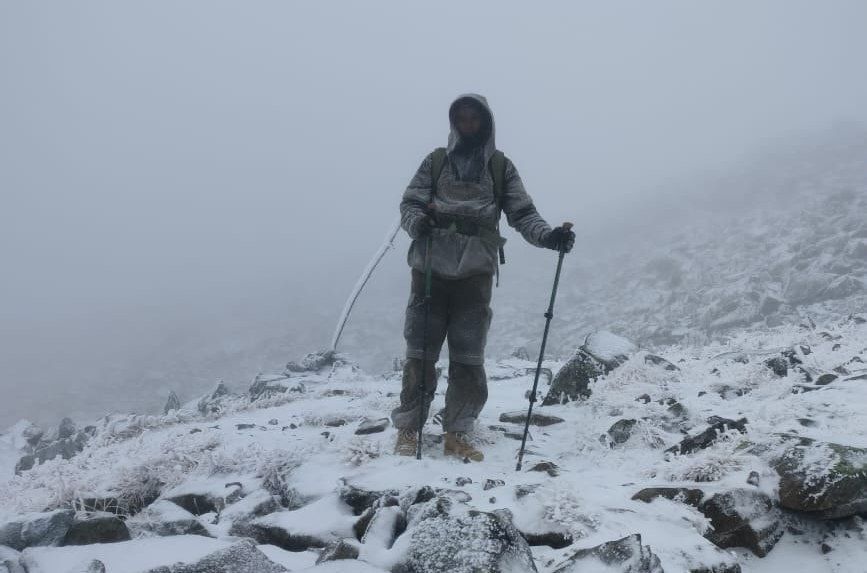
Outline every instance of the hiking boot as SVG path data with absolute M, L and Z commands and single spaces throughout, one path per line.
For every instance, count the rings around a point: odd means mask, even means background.
M 467 435 L 462 432 L 447 432 L 445 436 L 444 447 L 444 454 L 449 455 L 456 456 L 462 459 L 467 459 L 473 461 L 479 462 L 483 461 L 484 457 L 483 453 L 472 446 L 467 439 Z
M 403 456 L 415 456 L 417 452 L 418 441 L 417 430 L 403 429 L 398 432 L 394 453 Z

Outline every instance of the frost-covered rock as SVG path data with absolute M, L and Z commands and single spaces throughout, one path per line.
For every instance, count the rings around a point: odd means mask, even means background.
M 309 372 L 318 372 L 326 368 L 342 362 L 338 354 L 331 350 L 327 350 L 308 354 L 299 362 L 295 362 L 291 361 L 286 364 L 285 373 L 288 377 L 294 374 Z
M 708 420 L 710 426 L 699 434 L 685 438 L 679 444 L 668 449 L 667 452 L 673 452 L 681 454 L 688 454 L 708 447 L 714 443 L 720 436 L 726 432 L 735 431 L 745 433 L 747 421 L 745 417 L 735 421 L 715 416 Z
M 248 390 L 251 401 L 271 398 L 288 393 L 304 393 L 306 389 L 305 385 L 284 375 L 264 375 L 260 374 L 255 377 Z
M 390 420 L 387 418 L 381 418 L 372 420 L 368 419 L 362 420 L 355 432 L 356 435 L 365 435 L 383 432 L 390 424 Z
M 250 530 L 256 540 L 260 543 L 272 544 L 290 551 L 304 551 L 311 548 L 324 548 L 328 543 L 353 536 L 353 525 L 356 520 L 351 511 L 335 496 L 328 496 L 297 510 L 276 512 L 256 519 L 250 522 Z
M 662 357 L 655 355 L 651 354 L 647 354 L 644 358 L 645 365 L 647 364 L 661 367 L 666 370 L 671 371 L 679 371 L 680 369 L 675 365 L 669 361 Z
M 614 423 L 608 430 L 606 434 L 607 434 L 611 446 L 622 444 L 629 440 L 638 421 L 634 419 L 621 419 Z
M 20 561 L 21 556 L 19 552 L 9 547 L 0 545 L 0 573 L 27 573 Z
M 557 373 L 551 383 L 549 391 L 543 401 L 543 405 L 559 404 L 563 401 L 589 397 L 591 392 L 589 387 L 590 383 L 623 363 L 636 349 L 635 345 L 626 339 L 602 330 L 587 336 L 584 343 Z
M 720 548 L 745 547 L 761 558 L 766 556 L 784 533 L 780 523 L 780 513 L 766 494 L 754 489 L 736 489 L 729 491 L 715 494 L 700 504 L 699 509 L 710 521 L 712 529 L 705 533 L 705 537 Z
M 250 540 L 243 540 L 229 547 L 213 552 L 194 563 L 182 564 L 177 564 L 170 566 L 164 566 L 148 570 L 144 573 L 211 573 L 220 572 L 243 573 L 283 573 L 287 571 L 284 567 L 273 562 L 257 548 L 254 542 Z
M 0 545 L 7 546 L 19 551 L 31 546 L 40 546 L 57 545 L 61 543 L 72 525 L 75 517 L 75 511 L 61 509 L 49 512 L 24 514 L 17 516 L 4 523 L 0 523 Z
M 233 400 L 234 396 L 223 382 L 219 382 L 213 390 L 199 399 L 196 406 L 198 411 L 204 415 L 211 415 L 218 414 L 225 411 L 227 404 Z
M 648 503 L 660 497 L 673 501 L 687 504 L 692 506 L 698 508 L 704 497 L 704 492 L 700 489 L 694 488 L 672 487 L 654 487 L 642 489 L 631 497 L 634 500 L 639 500 Z
M 784 508 L 807 512 L 823 519 L 841 518 L 867 512 L 867 449 L 857 448 L 834 443 L 817 442 L 803 438 L 798 445 L 789 447 L 774 465 L 780 476 L 779 491 L 780 505 Z
M 553 415 L 541 413 L 534 410 L 530 416 L 530 425 L 542 427 L 562 423 L 565 419 Z M 500 422 L 520 424 L 525 424 L 527 419 L 527 412 L 521 410 L 502 413 L 499 418 Z
M 132 535 L 137 536 L 144 534 L 160 536 L 181 535 L 209 535 L 208 531 L 196 516 L 176 504 L 166 500 L 158 500 L 140 513 L 125 522 Z
M 163 410 L 164 415 L 168 415 L 170 412 L 181 409 L 181 404 L 180 400 L 178 396 L 174 391 L 170 391 L 168 398 Z
M 131 535 L 124 521 L 114 515 L 108 514 L 79 514 L 67 532 L 62 543 L 67 546 L 74 545 L 86 545 L 100 543 L 111 543 L 131 540 Z
M 651 550 L 649 546 L 641 545 L 641 534 L 634 534 L 618 540 L 604 543 L 595 547 L 579 550 L 574 553 L 552 571 L 555 573 L 578 573 L 589 570 L 602 570 L 620 573 L 664 573 L 660 560 Z
M 391 569 L 393 573 L 474 573 L 482 571 L 491 573 L 537 572 L 528 544 L 513 525 L 511 515 L 502 510 L 489 513 L 472 510 L 464 514 L 432 517 L 422 520 L 406 534 L 408 546 L 405 557 Z
M 343 540 L 339 540 L 328 544 L 322 551 L 316 562 L 317 565 L 325 562 L 341 560 L 357 559 L 359 555 L 359 549 L 355 546 Z
M 75 566 L 68 570 L 64 573 L 106 573 L 106 568 L 103 562 L 97 559 L 88 560 Z

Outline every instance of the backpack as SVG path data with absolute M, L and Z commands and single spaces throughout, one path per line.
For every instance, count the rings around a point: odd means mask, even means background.
M 499 217 L 502 211 L 502 198 L 504 186 L 506 164 L 505 157 L 502 151 L 496 150 L 492 156 L 488 165 L 493 181 L 493 188 L 496 206 L 498 211 L 498 216 L 496 232 L 499 236 Z M 432 153 L 432 180 L 431 189 L 435 190 L 440 175 L 444 166 L 447 151 L 446 148 L 438 147 Z M 499 264 L 505 264 L 505 256 L 502 244 L 498 246 L 499 258 Z

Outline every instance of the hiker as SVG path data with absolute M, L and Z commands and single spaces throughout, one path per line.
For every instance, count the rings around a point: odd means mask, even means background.
M 481 462 L 485 456 L 466 439 L 487 399 L 487 382 L 484 366 L 484 350 L 492 313 L 490 306 L 493 278 L 498 272 L 504 242 L 498 231 L 501 210 L 509 223 L 532 245 L 557 250 L 571 251 L 575 236 L 569 228 L 551 228 L 538 213 L 513 163 L 496 150 L 494 119 L 485 97 L 473 94 L 459 96 L 449 107 L 450 132 L 447 149 L 437 149 L 425 158 L 404 193 L 400 205 L 401 225 L 412 239 L 407 258 L 411 270 L 411 290 L 406 312 L 404 334 L 407 346 L 399 406 L 392 411 L 392 421 L 398 432 L 395 454 L 414 455 L 419 444 L 420 426 L 427 417 L 437 384 L 436 365 L 444 339 L 448 338 L 449 374 L 442 424 L 445 433 L 444 454 Z M 426 340 L 424 335 L 426 262 L 430 264 L 431 280 Z M 424 400 L 419 396 L 422 379 L 425 384 Z

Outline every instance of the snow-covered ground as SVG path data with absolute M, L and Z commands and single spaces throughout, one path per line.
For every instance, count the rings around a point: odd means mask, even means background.
M 146 488 L 157 487 L 162 499 L 193 492 L 224 498 L 237 486 L 252 500 L 277 475 L 299 500 L 294 510 L 273 512 L 261 520 L 325 539 L 351 538 L 356 517 L 338 494 L 344 483 L 373 491 L 406 490 L 423 485 L 468 493 L 468 506 L 484 511 L 509 508 L 520 531 L 557 531 L 571 535 L 575 543 L 560 550 L 541 545 L 531 548 L 538 570 L 549 573 L 574 551 L 639 532 L 668 573 L 702 565 L 738 562 L 746 573 L 777 573 L 793 569 L 852 573 L 867 570 L 867 545 L 861 533 L 840 535 L 822 523 L 787 515 L 787 531 L 765 559 L 740 549 L 720 550 L 701 535 L 709 527 L 707 518 L 690 505 L 662 499 L 647 503 L 630 499 L 641 489 L 658 486 L 700 487 L 706 493 L 753 486 L 776 500 L 778 478 L 767 459 L 748 446 L 775 444 L 774 435 L 787 434 L 867 449 L 867 379 L 844 380 L 867 372 L 867 324 L 844 319 L 815 328 L 789 326 L 738 335 L 727 342 L 695 347 L 673 346 L 657 352 L 680 369 L 676 371 L 646 363 L 642 349 L 608 375 L 591 384 L 592 395 L 584 401 L 537 408 L 537 412 L 562 418 L 563 422 L 532 429 L 523 471 L 514 471 L 519 441 L 507 435 L 521 432 L 522 426 L 498 420 L 502 413 L 526 409 L 534 362 L 511 357 L 488 364 L 490 397 L 473 437 L 487 457 L 483 463 L 466 464 L 443 455 L 439 429 L 429 422 L 422 461 L 392 455 L 395 429 L 367 435 L 354 434 L 361 420 L 384 418 L 396 403 L 401 377 L 369 375 L 348 362 L 291 377 L 295 391 L 251 402 L 248 397 L 222 397 L 221 412 L 204 416 L 195 411 L 196 401 L 165 416 L 114 416 L 100 421 L 85 449 L 70 460 L 53 459 L 15 477 L 12 471 L 21 444 L 14 427 L 0 437 L 0 463 L 4 472 L 0 498 L 0 515 L 3 519 L 109 495 L 147 498 Z M 152 566 L 192 559 L 229 543 L 234 504 L 196 518 L 216 539 L 188 535 L 169 538 L 142 537 L 118 544 L 31 548 L 23 552 L 36 571 L 64 571 L 53 564 L 98 558 L 112 571 L 143 571 Z M 780 378 L 763 362 L 796 345 L 809 345 L 803 367 L 822 374 L 844 365 L 850 373 L 825 386 L 811 387 L 795 369 Z M 746 434 L 731 431 L 709 447 L 687 455 L 666 454 L 665 449 L 706 428 L 709 416 L 748 420 Z M 362 544 L 360 557 L 375 570 L 388 570 L 408 548 L 400 537 L 392 547 Z M 314 565 L 317 551 L 290 552 L 263 544 L 265 555 L 293 571 Z M 637 420 L 631 438 L 612 447 L 605 432 L 620 419 Z M 560 475 L 529 470 L 541 460 L 556 463 Z M 362 571 L 355 561 L 313 570 Z M 442 406 L 446 381 L 442 379 L 432 411 Z M 752 471 L 759 475 L 758 486 L 745 485 Z M 556 372 L 562 364 L 548 361 L 545 366 Z

